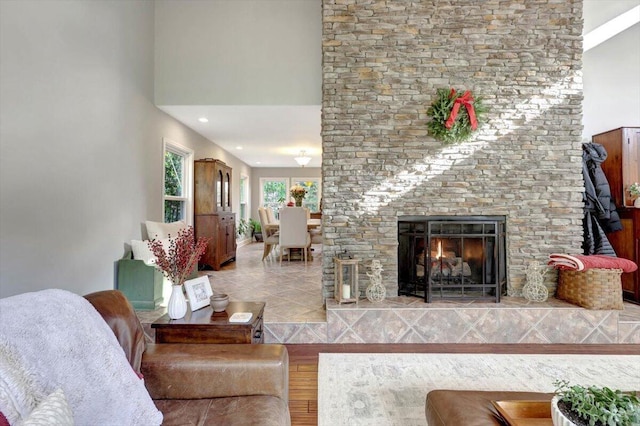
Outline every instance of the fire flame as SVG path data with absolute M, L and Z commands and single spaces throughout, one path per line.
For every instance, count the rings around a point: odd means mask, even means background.
M 440 241 L 438 241 L 436 257 L 436 259 L 440 259 L 442 256 L 442 242 Z

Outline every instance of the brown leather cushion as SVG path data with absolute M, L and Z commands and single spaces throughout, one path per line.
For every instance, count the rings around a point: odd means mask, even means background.
M 140 373 L 142 355 L 145 349 L 144 331 L 140 322 L 136 315 L 132 306 L 123 293 L 117 290 L 107 290 L 89 294 L 84 296 L 94 307 L 101 315 L 112 330 L 124 351 L 129 362 L 136 373 Z
M 203 399 L 221 397 L 264 395 L 276 396 L 287 402 L 289 381 L 288 368 L 288 352 L 283 345 L 257 344 L 149 344 L 143 356 L 142 367 L 146 386 L 153 399 Z
M 243 397 L 232 397 L 208 399 L 184 400 L 154 400 L 157 407 L 164 414 L 163 426 L 181 425 L 222 426 L 290 426 L 290 418 L 287 405 L 282 399 L 272 396 L 245 396 Z
M 433 390 L 427 394 L 425 411 L 429 426 L 473 426 L 506 425 L 493 405 L 491 401 L 506 400 L 551 400 L 554 394 L 550 393 L 498 391 L 472 391 L 450 390 Z

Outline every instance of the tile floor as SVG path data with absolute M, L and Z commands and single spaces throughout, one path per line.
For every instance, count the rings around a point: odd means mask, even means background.
M 626 303 L 624 311 L 589 311 L 553 298 L 542 304 L 530 302 L 523 299 L 504 297 L 500 304 L 481 302 L 443 302 L 427 304 L 417 297 L 389 297 L 381 304 L 372 304 L 365 299 L 358 304 L 338 305 L 330 299 L 325 311 L 321 294 L 321 247 L 314 246 L 314 259 L 305 266 L 301 261 L 283 262 L 281 267 L 276 257 L 262 260 L 262 243 L 254 243 L 237 248 L 237 261 L 226 264 L 220 271 L 200 271 L 208 276 L 215 292 L 227 293 L 231 300 L 265 301 L 265 342 L 292 343 L 442 343 L 446 342 L 539 343 L 640 343 L 640 306 Z M 138 312 L 148 331 L 148 324 L 166 312 L 163 307 L 154 311 Z M 557 329 L 557 323 L 572 324 L 567 333 L 560 335 Z M 441 332 L 434 329 L 434 324 L 456 324 Z M 438 334 L 445 331 L 450 334 L 444 339 Z M 482 323 L 486 326 L 477 328 Z
M 265 301 L 266 305 L 264 319 L 265 323 L 284 322 L 325 322 L 326 318 L 321 292 L 321 247 L 313 245 L 314 260 L 308 261 L 306 267 L 303 261 L 288 261 L 284 257 L 282 267 L 274 254 L 261 262 L 263 250 L 262 243 L 254 243 L 238 248 L 236 261 L 225 264 L 220 271 L 201 271 L 208 275 L 214 292 L 220 292 L 228 294 L 231 300 Z

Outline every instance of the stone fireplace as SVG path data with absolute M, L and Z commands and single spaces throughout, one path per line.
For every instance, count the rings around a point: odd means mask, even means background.
M 401 216 L 504 216 L 509 235 L 505 245 L 507 294 L 518 296 L 524 282 L 524 267 L 532 260 L 545 261 L 550 252 L 580 252 L 582 237 L 581 111 L 582 99 L 582 0 L 489 0 L 481 2 L 462 0 L 415 1 L 323 0 L 323 99 L 322 103 L 324 248 L 323 253 L 323 296 L 333 297 L 333 257 L 345 251 L 361 260 L 361 281 L 366 284 L 369 261 L 376 258 L 383 263 L 383 282 L 390 297 L 399 293 L 398 226 Z M 470 141 L 447 146 L 427 135 L 427 111 L 438 89 L 452 87 L 482 97 L 487 110 L 484 121 Z M 547 287 L 554 292 L 555 276 L 547 274 Z

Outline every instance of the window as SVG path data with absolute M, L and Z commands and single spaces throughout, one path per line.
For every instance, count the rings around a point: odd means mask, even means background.
M 168 223 L 183 220 L 190 225 L 192 224 L 192 206 L 193 202 L 192 191 L 193 151 L 167 139 L 163 139 L 164 145 L 164 173 L 163 212 L 164 222 Z
M 306 188 L 307 190 L 307 194 L 303 201 L 303 207 L 307 207 L 311 212 L 316 212 L 320 211 L 321 184 L 321 180 L 318 178 L 291 178 L 291 186 L 298 184 Z
M 239 220 L 248 220 L 248 176 L 240 176 L 240 191 L 239 195 L 240 203 Z
M 289 178 L 260 178 L 260 202 L 262 207 L 271 207 L 277 217 L 281 205 L 289 200 L 288 192 L 289 190 Z
M 321 186 L 321 179 L 316 177 L 314 178 L 260 178 L 260 205 L 266 207 L 271 207 L 278 218 L 279 208 L 283 205 L 292 200 L 289 194 L 289 189 L 294 185 L 299 184 L 307 189 L 307 194 L 303 201 L 303 206 L 308 208 L 312 212 L 316 212 L 320 211 Z

